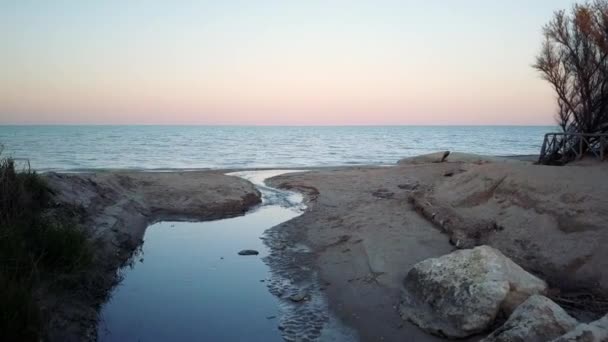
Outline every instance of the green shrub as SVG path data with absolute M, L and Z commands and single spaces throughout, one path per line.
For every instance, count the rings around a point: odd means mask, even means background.
M 76 223 L 71 212 L 51 206 L 52 191 L 38 174 L 30 170 L 16 171 L 13 159 L 3 157 L 0 161 L 0 309 L 0 341 L 32 341 L 41 339 L 44 321 L 38 305 L 37 291 L 44 286 L 46 290 L 75 290 L 79 285 L 79 279 L 92 261 L 92 249 L 85 233 Z

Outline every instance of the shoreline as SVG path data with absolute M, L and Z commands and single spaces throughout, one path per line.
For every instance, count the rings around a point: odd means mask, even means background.
M 486 235 L 492 237 L 474 241 L 472 245 L 486 243 L 496 246 L 527 269 L 546 277 L 558 292 L 562 283 L 558 283 L 561 264 L 575 262 L 579 266 L 567 269 L 577 282 L 589 280 L 588 274 L 608 278 L 598 267 L 605 253 L 597 250 L 585 259 L 575 252 L 559 258 L 546 246 L 536 246 L 540 255 L 531 254 L 513 244 L 519 231 L 511 227 L 517 220 L 512 211 L 525 210 L 529 218 L 538 217 L 542 220 L 550 214 L 533 194 L 544 193 L 549 183 L 541 181 L 542 176 L 534 172 L 535 168 L 552 168 L 552 177 L 557 179 L 565 174 L 580 175 L 596 170 L 591 177 L 603 177 L 608 168 L 588 166 L 556 167 L 534 166 L 531 162 L 504 158 L 507 162 L 496 162 L 496 157 L 488 157 L 454 154 L 444 163 L 438 163 L 435 155 L 410 158 L 390 167 L 373 165 L 368 166 L 310 167 L 304 172 L 281 175 L 268 180 L 269 185 L 304 194 L 308 208 L 303 215 L 271 228 L 264 235 L 264 241 L 272 253 L 264 260 L 273 273 L 292 282 L 292 288 L 269 285 L 270 292 L 282 298 L 288 292 L 307 290 L 313 299 L 291 304 L 299 307 L 301 319 L 289 318 L 279 327 L 288 338 L 296 338 L 294 325 L 301 325 L 315 336 L 332 333 L 331 329 L 320 329 L 319 322 L 326 322 L 329 318 L 312 294 L 321 293 L 326 297 L 329 310 L 364 340 L 381 337 L 386 341 L 396 341 L 414 337 L 421 341 L 439 341 L 444 340 L 428 334 L 400 317 L 397 309 L 403 280 L 409 269 L 419 261 L 447 254 L 461 247 L 454 237 L 479 233 L 466 231 L 467 225 L 475 225 L 498 205 L 505 206 L 501 219 L 502 232 Z M 250 183 L 235 183 L 222 173 L 249 170 L 270 170 L 266 168 L 169 172 L 123 172 L 109 171 L 85 174 L 44 174 L 62 180 L 66 191 L 75 184 L 87 188 L 91 196 L 108 196 L 101 187 L 90 188 L 87 177 L 102 177 L 106 185 L 119 186 L 110 198 L 125 190 L 136 201 L 146 201 L 140 196 L 143 189 L 152 185 L 146 178 L 162 178 L 162 186 L 174 190 L 169 196 L 158 188 L 152 194 L 165 196 L 163 204 L 172 208 L 168 211 L 148 207 L 149 212 L 136 220 L 139 228 L 155 221 L 176 218 L 194 220 L 227 217 L 221 215 L 239 215 L 256 203 L 252 197 L 235 202 L 225 198 L 237 194 L 248 196 L 257 192 Z M 188 187 L 174 187 L 181 182 L 203 181 L 209 177 L 215 180 L 215 191 L 200 188 L 202 198 L 214 192 L 215 198 L 198 203 L 208 206 L 206 216 L 185 212 L 172 202 L 183 200 L 183 191 L 188 191 Z M 513 180 L 504 191 L 487 194 L 487 183 L 470 183 L 468 175 L 476 175 L 472 180 L 493 177 L 496 172 L 507 173 Z M 576 195 L 577 189 L 565 187 L 557 198 L 551 197 L 557 203 L 588 205 L 590 199 Z M 461 196 L 477 197 L 482 198 L 448 213 L 441 212 Z M 608 213 L 601 209 L 604 199 L 584 210 L 600 220 L 608 218 Z M 522 185 L 517 182 L 525 182 L 525 193 L 533 197 L 522 204 L 509 188 Z M 606 186 L 589 189 L 594 200 L 608 193 Z M 608 232 L 594 229 L 597 242 L 608 241 Z M 545 236 L 557 239 L 560 230 L 548 232 L 552 225 L 545 223 Z M 125 177 L 140 180 L 140 185 L 119 184 Z M 129 207 L 123 203 L 123 209 L 146 212 L 136 205 Z M 94 205 L 89 209 L 93 212 L 103 209 L 103 205 Z M 571 238 L 564 242 L 571 248 L 577 239 Z M 116 218 L 126 213 L 118 211 L 111 214 Z M 222 194 L 225 186 L 233 190 Z M 451 218 L 451 225 L 446 225 L 446 217 Z M 540 235 L 527 238 L 544 239 Z M 282 170 L 303 169 L 283 167 Z M 428 201 L 433 207 L 423 207 Z M 129 220 L 119 220 L 124 226 Z M 578 276 L 576 270 L 586 270 Z M 553 261 L 554 267 L 545 267 Z M 443 199 L 443 195 L 456 196 Z M 599 289 L 608 289 L 604 284 Z
M 297 170 L 304 169 L 308 170 L 327 169 L 336 169 L 360 167 L 368 168 L 369 167 L 388 167 L 397 165 L 402 160 L 417 157 L 417 156 L 403 158 L 393 163 L 361 164 L 345 164 L 309 166 L 305 165 L 291 166 L 283 166 L 279 165 L 273 166 L 251 167 L 216 167 L 200 168 L 90 168 L 58 169 L 41 169 L 37 171 L 43 174 L 51 173 L 68 174 L 79 174 L 117 172 L 123 173 L 140 172 L 164 173 L 183 172 L 220 172 L 227 173 L 231 172 L 269 170 Z M 479 155 L 477 156 L 488 158 L 497 158 L 521 161 L 526 162 L 534 162 L 538 161 L 539 155 L 533 154 L 517 154 L 515 155 Z

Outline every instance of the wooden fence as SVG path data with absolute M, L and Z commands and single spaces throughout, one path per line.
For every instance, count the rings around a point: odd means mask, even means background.
M 564 164 L 568 162 L 582 158 L 584 156 L 594 156 L 603 162 L 608 153 L 608 134 L 594 134 L 572 133 L 549 133 L 545 135 L 539 158 L 539 164 Z

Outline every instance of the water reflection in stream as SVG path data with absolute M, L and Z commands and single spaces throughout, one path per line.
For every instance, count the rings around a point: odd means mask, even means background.
M 288 171 L 268 171 L 248 171 L 231 174 L 248 179 L 256 185 L 263 195 L 263 205 L 240 217 L 206 222 L 160 222 L 147 228 L 141 253 L 136 258 L 133 267 L 124 270 L 124 281 L 114 290 L 111 300 L 103 306 L 98 332 L 100 341 L 163 341 L 172 340 L 223 341 L 282 341 L 278 328 L 279 300 L 268 292 L 266 282 L 270 275 L 268 267 L 260 260 L 269 252 L 260 238 L 265 230 L 300 215 L 304 208 L 301 195 L 264 186 L 265 179 Z M 237 252 L 243 249 L 255 249 L 261 253 L 257 256 L 238 256 Z

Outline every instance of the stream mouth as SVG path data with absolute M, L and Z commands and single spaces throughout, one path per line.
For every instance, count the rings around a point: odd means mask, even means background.
M 278 206 L 292 211 L 298 214 L 298 216 L 306 210 L 306 206 L 302 194 L 295 192 L 274 188 L 266 185 L 265 181 L 273 177 L 290 173 L 305 172 L 305 170 L 260 170 L 258 171 L 243 171 L 228 173 L 226 175 L 239 177 L 245 179 L 254 184 L 261 194 L 262 200 L 261 206 Z
M 102 307 L 98 329 L 98 340 L 103 341 L 157 341 L 180 340 L 231 341 L 283 341 L 282 332 L 280 328 L 282 312 L 280 300 L 268 290 L 273 277 L 269 268 L 261 259 L 268 256 L 269 249 L 261 238 L 266 230 L 301 215 L 306 208 L 301 194 L 272 188 L 265 185 L 264 180 L 277 175 L 295 171 L 272 170 L 268 171 L 246 171 L 227 174 L 244 178 L 254 183 L 262 195 L 262 204 L 240 217 L 203 222 L 160 222 L 147 227 L 142 248 L 133 258 L 131 265 L 121 270 L 122 282 L 113 290 L 110 300 Z M 258 250 L 259 256 L 241 256 L 236 253 L 245 249 Z

